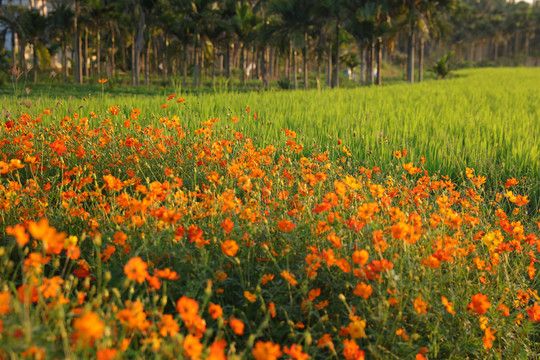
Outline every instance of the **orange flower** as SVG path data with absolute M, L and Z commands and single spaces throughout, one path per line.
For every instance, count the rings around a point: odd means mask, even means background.
M 163 269 L 165 270 L 160 270 L 156 271 L 155 275 L 163 279 L 172 280 L 176 280 L 180 278 L 176 271 L 172 271 L 168 268 Z
M 220 226 L 222 227 L 226 234 L 229 234 L 232 230 L 234 226 L 234 223 L 228 218 L 227 218 L 222 222 L 221 222 Z
M 184 322 L 193 319 L 198 316 L 199 306 L 198 302 L 196 300 L 183 296 L 177 302 L 177 310 L 181 317 Z
M 359 251 L 357 250 L 353 252 L 352 259 L 353 263 L 362 265 L 362 266 L 366 264 L 367 263 L 369 259 L 369 255 L 367 251 L 363 249 Z
M 318 340 L 317 347 L 322 348 L 329 348 L 330 350 L 334 350 L 334 348 L 335 348 L 331 337 L 330 334 L 325 334 Z
M 105 348 L 100 350 L 97 352 L 97 359 L 100 360 L 114 360 L 116 357 L 118 351 L 117 349 L 109 348 Z
M 76 318 L 73 322 L 73 327 L 76 332 L 78 339 L 89 345 L 91 341 L 95 340 L 99 340 L 102 336 L 105 328 L 105 324 L 96 313 L 92 312 L 87 312 L 79 318 Z
M 268 283 L 270 281 L 274 279 L 274 274 L 264 274 L 262 280 L 261 279 L 261 284 L 264 285 Z
M 11 300 L 12 296 L 10 292 L 2 292 L 4 291 L 0 292 L 0 316 L 7 314 L 11 311 Z
M 527 309 L 527 313 L 529 316 L 533 321 L 534 322 L 540 322 L 540 307 L 539 303 L 535 302 L 535 304 L 529 308 Z
M 108 79 L 102 78 L 103 79 L 98 79 L 98 82 L 101 84 L 105 83 L 109 80 Z
M 211 319 L 216 319 L 222 316 L 223 315 L 223 311 L 221 306 L 217 304 L 210 303 L 208 310 L 210 315 L 213 318 Z
M 129 280 L 134 280 L 140 283 L 144 282 L 144 281 L 149 275 L 147 271 L 147 267 L 148 267 L 147 263 L 143 261 L 140 257 L 135 257 L 130 259 L 128 263 L 124 267 L 124 272 Z
M 279 344 L 275 344 L 270 341 L 264 342 L 259 340 L 255 345 L 254 349 L 252 351 L 253 357 L 254 355 L 255 360 L 276 360 L 283 355 L 281 351 Z
M 229 320 L 229 324 L 230 326 L 236 334 L 240 336 L 243 335 L 244 331 L 244 324 L 241 320 L 231 317 Z
M 510 178 L 512 179 L 507 179 L 505 184 L 505 188 L 508 188 L 519 183 L 519 181 L 514 178 Z
M 343 354 L 346 360 L 363 360 L 364 358 L 364 351 L 359 349 L 359 347 L 355 340 L 351 340 L 345 339 L 343 342 L 344 345 Z
M 298 282 L 296 280 L 295 281 L 294 274 L 292 274 L 288 271 L 286 270 L 284 270 L 279 274 L 293 286 L 297 285 Z
M 414 303 L 414 307 L 418 314 L 426 314 L 427 312 L 428 302 L 423 301 L 421 295 L 420 295 L 415 299 Z
M 491 327 L 487 327 L 485 330 L 485 335 L 483 339 L 484 345 L 484 347 L 486 350 L 492 348 L 492 343 L 495 338 L 494 334 L 497 332 L 493 330 L 492 331 Z
M 256 294 L 254 294 L 248 291 L 244 291 L 244 296 L 248 301 L 253 303 L 254 302 L 256 301 Z
M 362 338 L 366 337 L 365 330 L 366 325 L 366 321 L 364 320 L 357 319 L 349 323 L 348 327 L 350 336 L 354 339 L 358 338 Z
M 233 257 L 237 254 L 239 247 L 237 244 L 234 240 L 225 240 L 221 245 L 221 249 L 224 254 L 228 256 Z
M 227 358 L 225 355 L 225 348 L 227 344 L 225 340 L 224 339 L 220 339 L 215 341 L 214 341 L 210 348 L 210 353 L 207 359 L 205 360 L 226 360 Z
M 14 236 L 17 243 L 19 247 L 23 247 L 29 240 L 29 236 L 22 225 L 16 224 L 18 225 L 12 226 L 8 226 L 6 229 L 6 234 Z
M 283 232 L 291 232 L 296 226 L 295 224 L 290 221 L 286 219 L 282 219 L 284 220 L 279 221 L 278 226 L 279 230 Z
M 160 330 L 159 331 L 160 335 L 164 337 L 168 335 L 173 336 L 177 334 L 179 330 L 179 326 L 177 322 L 173 319 L 173 316 L 169 314 L 165 314 L 162 318 L 159 326 Z
M 177 95 L 173 94 L 170 94 L 167 99 L 168 101 L 172 99 Z
M 372 286 L 363 282 L 358 284 L 355 290 L 353 291 L 354 295 L 362 297 L 365 299 L 368 299 L 371 295 L 373 291 L 373 290 Z
M 491 305 L 489 301 L 487 300 L 487 296 L 480 293 L 477 294 L 472 296 L 471 301 L 467 308 L 469 310 L 473 310 L 477 314 L 485 314 L 487 310 Z
M 270 302 L 267 307 L 268 311 L 273 319 L 276 315 L 275 304 L 274 302 Z
M 203 346 L 200 342 L 198 338 L 191 334 L 188 334 L 184 340 L 183 346 L 185 354 L 190 358 L 193 359 L 198 359 L 201 354 L 202 354 Z
M 186 101 L 186 98 L 183 98 L 179 97 L 177 101 L 177 103 L 182 103 Z
M 500 310 L 501 316 L 505 316 L 505 317 L 509 316 L 510 312 L 509 313 L 509 308 L 503 304 L 500 304 L 498 307 L 499 312 Z
M 453 303 L 448 301 L 447 297 L 441 296 L 441 298 L 443 305 L 450 314 L 455 314 L 455 311 L 453 309 Z
M 298 360 L 305 360 L 309 359 L 309 354 L 305 353 L 302 352 L 302 346 L 296 344 L 291 344 L 293 345 L 289 348 L 284 346 L 283 352 L 288 355 L 293 359 Z

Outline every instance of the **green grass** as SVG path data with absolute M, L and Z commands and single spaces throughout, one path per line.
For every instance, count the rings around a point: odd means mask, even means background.
M 27 95 L 22 85 L 16 90 L 3 88 L 2 93 L 15 92 L 18 96 L 4 97 L 0 102 L 3 113 L 15 114 L 19 111 L 39 112 L 46 106 L 58 115 L 78 112 L 83 115 L 103 104 L 107 106 L 119 105 L 129 111 L 136 106 L 146 114 L 148 110 L 155 115 L 146 120 L 155 122 L 159 117 L 178 115 L 188 128 L 194 129 L 200 122 L 212 117 L 224 119 L 234 115 L 241 119 L 241 131 L 259 144 L 273 144 L 283 128 L 295 129 L 307 147 L 315 143 L 325 148 L 340 138 L 356 158 L 368 165 L 384 166 L 391 159 L 393 150 L 405 148 L 409 151 L 411 161 L 418 162 L 421 156 L 425 156 L 429 171 L 440 171 L 456 180 L 460 179 L 466 167 L 474 168 L 479 175 L 487 176 L 487 189 L 498 188 L 508 178 L 529 178 L 524 182 L 535 207 L 539 205 L 540 145 L 536 139 L 540 139 L 540 99 L 537 94 L 540 81 L 540 68 L 467 69 L 459 71 L 454 78 L 442 81 L 430 81 L 413 85 L 405 84 L 347 89 L 296 91 L 225 92 L 222 85 L 210 91 L 202 90 L 198 93 L 183 92 L 181 88 L 104 86 L 92 85 L 82 86 L 47 84 L 37 86 Z M 187 102 L 179 105 L 165 101 L 170 92 L 187 98 Z M 169 104 L 171 108 L 159 110 L 161 104 Z M 252 112 L 248 117 L 245 108 L 250 107 Z M 256 121 L 252 116 L 253 112 L 259 114 Z

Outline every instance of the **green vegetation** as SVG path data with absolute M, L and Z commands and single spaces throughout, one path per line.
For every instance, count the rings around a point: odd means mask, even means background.
M 293 92 L 186 94 L 175 90 L 152 96 L 111 94 L 105 85 L 83 98 L 43 96 L 17 88 L 17 96 L 1 99 L 5 118 L 0 124 L 0 357 L 113 359 L 117 358 L 301 360 L 313 359 L 531 359 L 539 353 L 540 302 L 539 287 L 540 212 L 530 200 L 538 189 L 538 119 L 540 106 L 536 91 L 540 76 L 538 69 L 461 70 L 450 80 L 367 88 Z
M 356 159 L 370 166 L 381 166 L 383 170 L 392 171 L 384 165 L 392 156 L 392 150 L 403 148 L 411 152 L 411 161 L 418 161 L 420 156 L 425 156 L 428 171 L 439 171 L 457 180 L 465 167 L 471 167 L 487 178 L 487 188 L 495 189 L 509 177 L 526 178 L 524 189 L 537 207 L 540 194 L 537 184 L 540 177 L 540 144 L 533 139 L 539 138 L 540 99 L 536 96 L 540 79 L 540 69 L 519 68 L 515 69 L 460 70 L 452 80 L 431 81 L 411 87 L 404 83 L 377 88 L 337 89 L 293 93 L 281 91 L 237 93 L 221 92 L 186 94 L 179 89 L 150 88 L 95 86 L 73 87 L 75 96 L 66 97 L 70 88 L 40 87 L 27 95 L 24 89 L 17 89 L 17 97 L 4 98 L 0 103 L 4 113 L 15 114 L 23 110 L 35 117 L 45 106 L 58 116 L 71 115 L 74 111 L 87 117 L 92 109 L 120 105 L 125 114 L 138 107 L 147 117 L 144 121 L 156 124 L 159 117 L 176 114 L 188 128 L 195 129 L 201 121 L 214 117 L 225 120 L 234 115 L 242 119 L 241 126 L 242 132 L 261 145 L 273 143 L 279 139 L 282 128 L 296 129 L 308 147 L 315 143 L 323 149 L 341 139 Z M 172 93 L 188 98 L 185 103 L 167 102 L 166 97 Z M 256 121 L 246 113 L 246 106 L 259 115 Z M 160 109 L 163 103 L 171 107 Z

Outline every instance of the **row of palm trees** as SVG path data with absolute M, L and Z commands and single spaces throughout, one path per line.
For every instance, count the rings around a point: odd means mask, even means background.
M 180 69 L 185 87 L 189 69 L 195 87 L 210 70 L 213 82 L 218 71 L 229 79 L 236 71 L 245 86 L 248 77 L 247 64 L 256 65 L 253 73 L 267 87 L 270 79 L 279 78 L 291 79 L 291 87 L 298 88 L 297 71 L 301 67 L 304 88 L 308 87 L 309 72 L 315 69 L 318 77 L 322 65 L 326 68 L 326 82 L 329 87 L 339 87 L 341 63 L 359 69 L 359 82 L 381 84 L 383 59 L 406 62 L 407 81 L 415 82 L 415 65 L 419 66 L 417 80 L 422 81 L 426 43 L 432 53 L 435 46 L 446 51 L 454 48 L 462 58 L 472 61 L 522 55 L 527 58 L 538 55 L 538 39 L 540 35 L 540 5 L 493 0 L 129 0 L 59 0 L 46 2 L 47 13 L 43 9 L 26 7 L 13 1 L 0 7 L 0 22 L 12 35 L 12 50 L 18 38 L 19 58 L 12 51 L 11 62 L 14 68 L 26 68 L 25 47 L 31 44 L 34 80 L 37 81 L 38 59 L 45 64 L 48 54 L 61 53 L 61 65 L 64 81 L 70 81 L 70 67 L 75 83 L 82 83 L 85 77 L 114 77 L 118 69 L 131 73 L 131 84 L 138 85 L 142 73 L 145 85 L 149 83 L 150 73 L 160 74 L 165 82 L 170 73 Z M 397 55 L 400 49 L 404 55 L 401 61 Z

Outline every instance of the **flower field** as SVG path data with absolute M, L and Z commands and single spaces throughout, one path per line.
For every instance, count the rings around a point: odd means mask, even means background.
M 309 358 L 370 359 L 528 359 L 540 354 L 540 215 L 523 186 L 532 180 L 512 175 L 485 189 L 487 178 L 480 170 L 463 166 L 459 181 L 430 169 L 429 160 L 415 150 L 395 147 L 386 161 L 368 166 L 351 152 L 352 138 L 304 142 L 298 128 L 282 127 L 271 143 L 263 144 L 242 128 L 270 120 L 248 108 L 217 118 L 202 118 L 197 126 L 189 127 L 174 112 L 191 100 L 172 94 L 161 99 L 163 107 L 141 110 L 132 104 L 95 107 L 87 116 L 76 113 L 57 115 L 54 107 L 11 116 L 0 129 L 0 358 L 66 358 L 305 359 Z

